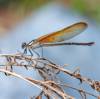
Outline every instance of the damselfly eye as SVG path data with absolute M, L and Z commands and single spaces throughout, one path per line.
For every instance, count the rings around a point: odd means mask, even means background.
M 22 45 L 22 49 L 24 49 L 26 47 L 27 43 L 25 42 L 23 42 Z

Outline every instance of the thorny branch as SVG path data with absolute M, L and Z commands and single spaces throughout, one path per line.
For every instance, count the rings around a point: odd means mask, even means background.
M 70 70 L 62 68 L 64 67 L 59 65 L 58 65 L 51 61 L 47 59 L 42 57 L 43 58 L 36 58 L 32 56 L 28 55 L 25 55 L 21 53 L 16 53 L 18 54 L 0 55 L 0 56 L 6 58 L 6 60 L 5 64 L 1 64 L 1 68 L 7 67 L 4 69 L 0 69 L 0 71 L 5 73 L 8 74 L 18 77 L 28 82 L 29 83 L 34 85 L 34 84 L 42 90 L 40 94 L 36 97 L 34 98 L 37 99 L 42 99 L 42 95 L 45 95 L 47 99 L 53 98 L 54 99 L 59 99 L 59 97 L 63 99 L 73 99 L 75 98 L 70 95 L 66 93 L 65 92 L 63 88 L 65 86 L 78 91 L 82 97 L 86 99 L 86 95 L 90 95 L 98 99 L 100 99 L 100 96 L 95 95 L 86 91 L 82 89 L 75 88 L 71 86 L 70 86 L 67 84 L 65 84 L 57 78 L 57 75 L 62 72 L 63 73 L 64 73 L 71 76 L 72 77 L 78 79 L 81 83 L 85 82 L 86 83 L 90 86 L 92 86 L 90 87 L 98 92 L 100 92 L 100 81 L 96 81 L 86 77 L 82 76 L 80 72 L 77 69 L 75 72 L 71 72 Z M 13 67 L 16 66 L 25 67 L 27 69 L 31 68 L 37 70 L 42 78 L 44 79 L 42 80 L 34 80 L 33 78 L 25 77 L 22 76 L 15 73 L 15 71 L 13 71 Z

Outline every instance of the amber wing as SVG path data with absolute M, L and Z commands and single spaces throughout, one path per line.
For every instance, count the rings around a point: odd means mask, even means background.
M 51 33 L 43 36 L 37 39 L 37 43 L 38 42 L 42 44 L 45 43 L 52 43 L 64 41 L 70 39 L 75 36 L 79 34 L 84 31 L 87 27 L 87 24 L 84 22 L 80 22 L 75 24 L 74 24 L 68 27 L 62 29 L 56 32 Z

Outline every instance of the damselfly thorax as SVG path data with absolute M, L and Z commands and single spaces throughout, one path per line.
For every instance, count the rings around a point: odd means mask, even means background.
M 26 53 L 27 52 L 27 48 L 31 53 L 31 50 L 33 50 L 40 47 L 56 46 L 63 45 L 88 45 L 89 46 L 93 44 L 95 42 L 83 43 L 79 43 L 71 42 L 67 43 L 69 42 L 63 43 L 62 41 L 68 40 L 79 34 L 84 31 L 87 27 L 87 24 L 84 22 L 81 22 L 74 24 L 68 27 L 66 27 L 58 31 L 48 34 L 47 34 L 36 39 L 31 41 L 32 42 L 26 43 L 28 44 L 24 43 L 22 44 L 22 48 L 25 49 Z
M 37 40 L 32 40 L 31 42 L 27 43 L 26 42 L 22 43 L 22 49 L 24 49 L 24 53 L 28 53 L 27 52 L 28 49 L 31 54 L 32 56 L 32 51 L 37 48 L 40 47 L 39 41 L 38 43 Z

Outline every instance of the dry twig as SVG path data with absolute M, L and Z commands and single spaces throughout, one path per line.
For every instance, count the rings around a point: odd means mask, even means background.
M 41 89 L 41 94 L 40 94 L 34 99 L 42 99 L 42 96 L 45 95 L 47 99 L 53 98 L 54 99 L 58 99 L 60 97 L 63 99 L 73 99 L 75 98 L 70 95 L 64 92 L 64 91 L 63 87 L 65 86 L 70 88 L 74 90 L 77 90 L 80 94 L 81 95 L 86 99 L 86 95 L 90 95 L 94 97 L 99 99 L 100 96 L 95 95 L 86 91 L 81 89 L 75 88 L 66 84 L 66 85 L 61 82 L 60 79 L 57 78 L 57 75 L 61 72 L 71 76 L 72 77 L 77 79 L 80 80 L 81 83 L 85 82 L 87 84 L 93 89 L 97 91 L 98 92 L 100 92 L 100 81 L 96 81 L 89 78 L 82 76 L 77 70 L 74 72 L 69 71 L 71 70 L 65 69 L 64 70 L 63 66 L 60 66 L 51 61 L 47 59 L 42 57 L 43 58 L 34 58 L 34 57 L 29 55 L 25 55 L 21 53 L 17 53 L 19 54 L 5 55 L 0 55 L 1 57 L 5 57 L 7 62 L 6 61 L 4 65 L 1 64 L 2 68 L 5 67 L 7 68 L 5 69 L 0 69 L 0 71 L 14 76 L 24 80 L 31 84 L 36 86 Z M 42 80 L 35 80 L 29 77 L 24 77 L 19 74 L 19 75 L 14 72 L 16 71 L 13 71 L 13 67 L 16 66 L 25 67 L 27 69 L 31 68 L 37 70 L 42 78 L 44 79 Z M 11 67 L 9 71 L 8 67 Z

